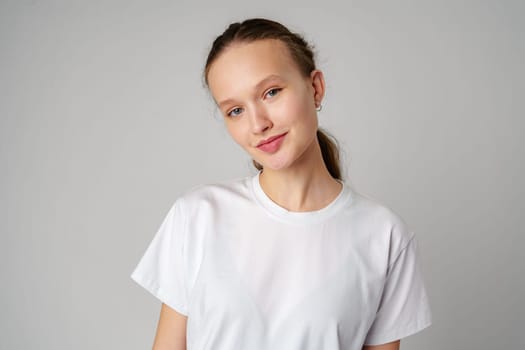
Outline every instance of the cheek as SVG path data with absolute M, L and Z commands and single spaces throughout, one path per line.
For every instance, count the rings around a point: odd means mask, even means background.
M 307 97 L 304 93 L 299 93 L 291 96 L 285 104 L 285 108 L 286 108 L 290 118 L 299 121 L 303 122 L 306 118 L 310 118 L 312 114 L 312 110 L 310 107 L 310 102 Z
M 283 107 L 281 115 L 286 121 L 286 122 L 295 124 L 297 128 L 304 129 L 317 129 L 317 117 L 315 109 L 311 108 L 309 103 L 310 101 L 303 97 L 304 98 L 297 97 L 287 103 Z

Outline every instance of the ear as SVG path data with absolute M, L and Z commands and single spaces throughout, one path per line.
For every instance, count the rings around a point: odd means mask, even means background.
M 310 77 L 313 90 L 313 101 L 315 105 L 315 107 L 319 107 L 321 103 L 325 93 L 325 82 L 323 72 L 317 69 L 311 72 Z

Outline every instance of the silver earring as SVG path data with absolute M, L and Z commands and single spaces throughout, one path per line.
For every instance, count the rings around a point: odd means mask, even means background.
M 318 107 L 316 107 L 316 109 L 319 113 L 322 109 L 322 105 L 320 102 Z

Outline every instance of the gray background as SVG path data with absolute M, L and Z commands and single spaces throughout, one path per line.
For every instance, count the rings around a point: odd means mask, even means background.
M 522 349 L 525 342 L 523 255 L 524 142 L 519 138 L 523 130 L 525 2 L 521 1 L 430 1 L 270 2 L 221 1 L 214 5 L 169 1 L 62 1 L 1 1 L 0 6 L 0 94 L 1 228 L 0 349 L 148 349 L 153 339 L 160 303 L 128 278 L 175 198 L 191 186 L 253 174 L 250 161 L 231 139 L 201 82 L 201 71 L 210 43 L 232 21 L 260 15 L 281 21 L 317 45 L 319 67 L 326 73 L 327 92 L 319 122 L 339 139 L 345 153 L 346 177 L 357 189 L 378 199 L 399 213 L 418 234 L 423 268 L 434 317 L 434 326 L 402 341 L 402 349 Z

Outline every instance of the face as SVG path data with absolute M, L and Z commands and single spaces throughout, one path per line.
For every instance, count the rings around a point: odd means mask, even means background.
M 315 151 L 317 144 L 316 132 L 318 127 L 316 107 L 321 102 L 324 92 L 324 81 L 321 71 L 315 70 L 307 77 L 303 76 L 289 54 L 287 47 L 280 40 L 266 39 L 247 43 L 237 43 L 223 51 L 211 66 L 208 75 L 209 88 L 224 118 L 229 134 L 251 157 L 265 168 L 279 170 L 297 165 L 309 158 L 307 153 Z

